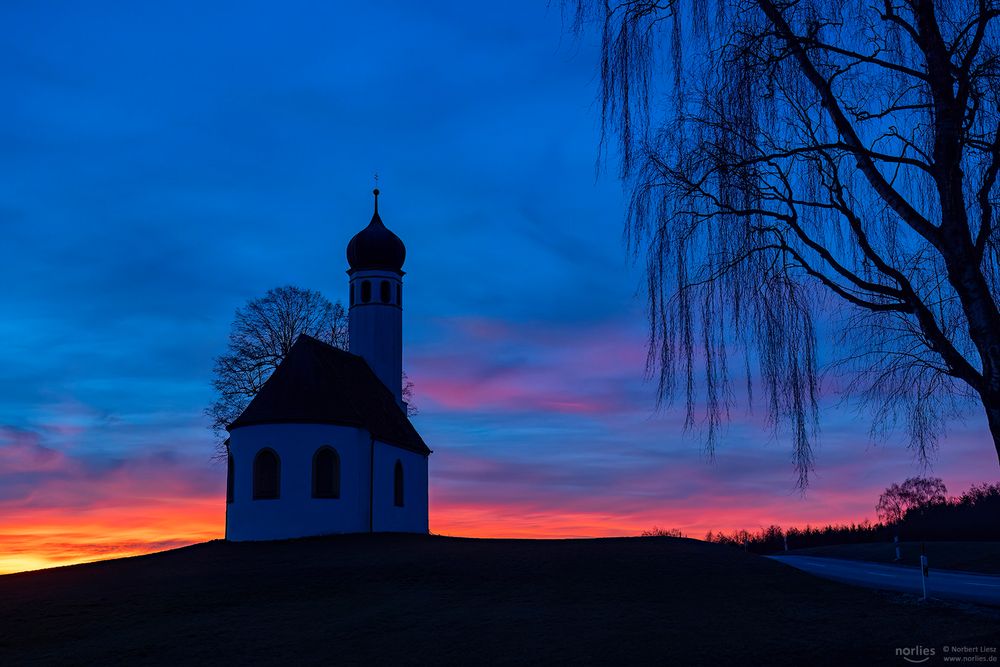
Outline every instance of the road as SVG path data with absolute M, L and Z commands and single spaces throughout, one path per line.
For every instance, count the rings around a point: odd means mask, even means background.
M 900 591 L 922 596 L 920 569 L 915 567 L 888 565 L 873 562 L 806 556 L 768 556 L 774 560 L 822 577 L 856 585 L 880 589 Z M 968 601 L 1000 606 L 1000 577 L 952 570 L 942 570 L 931 567 L 927 581 L 928 597 Z

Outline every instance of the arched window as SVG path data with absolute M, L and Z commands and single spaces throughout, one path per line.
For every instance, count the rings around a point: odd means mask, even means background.
M 401 308 L 402 304 L 402 291 L 401 284 L 397 284 L 397 289 L 396 290 L 397 294 L 396 305 L 400 306 Z
M 397 507 L 403 507 L 404 503 L 404 489 L 403 468 L 401 463 L 398 459 L 395 464 L 394 475 L 394 505 Z
M 390 303 L 391 297 L 391 287 L 389 281 L 383 279 L 380 284 L 380 299 L 382 303 Z
M 234 466 L 232 454 L 228 452 L 227 457 L 227 475 L 226 498 L 226 503 L 233 503 L 234 491 L 233 485 L 234 483 Z
M 255 457 L 253 465 L 253 499 L 278 499 L 280 495 L 280 460 L 277 454 L 272 449 L 266 448 L 259 451 Z
M 316 451 L 313 458 L 312 479 L 312 497 L 317 498 L 340 498 L 340 460 L 336 450 L 328 446 L 324 446 Z
M 363 280 L 361 284 L 361 299 L 363 303 L 370 303 L 372 296 L 372 289 L 371 282 L 367 280 Z

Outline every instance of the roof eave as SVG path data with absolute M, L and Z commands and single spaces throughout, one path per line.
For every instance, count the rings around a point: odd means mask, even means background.
M 305 424 L 341 426 L 351 428 L 357 428 L 365 431 L 375 440 L 381 443 L 423 455 L 428 455 L 434 452 L 420 439 L 420 446 L 406 444 L 398 442 L 394 442 L 372 434 L 362 422 L 349 422 L 345 420 L 290 419 L 279 420 L 275 419 L 249 421 L 239 424 L 233 423 L 225 428 L 229 432 L 240 428 L 253 426 L 276 425 Z

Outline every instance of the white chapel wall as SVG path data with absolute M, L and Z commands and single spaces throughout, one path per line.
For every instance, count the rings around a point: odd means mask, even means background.
M 375 530 L 382 532 L 401 532 L 428 533 L 428 457 L 384 443 L 376 441 L 375 456 L 373 512 Z M 394 470 L 397 459 L 401 462 L 404 472 L 404 507 L 395 507 L 394 502 Z
M 368 530 L 370 436 L 366 430 L 352 427 L 316 424 L 268 424 L 239 427 L 231 432 L 230 443 L 234 466 L 233 502 L 227 505 L 226 538 L 233 541 L 281 539 L 333 533 L 364 532 Z M 340 498 L 312 498 L 312 463 L 314 452 L 324 445 L 333 447 L 341 458 Z M 280 456 L 280 498 L 267 500 L 252 498 L 253 462 L 257 452 L 264 447 L 270 447 Z

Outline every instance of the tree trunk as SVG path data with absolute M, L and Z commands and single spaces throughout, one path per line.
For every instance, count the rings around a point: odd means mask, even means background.
M 990 396 L 982 395 L 982 400 L 986 413 L 990 430 L 997 452 L 998 460 L 1000 460 L 1000 396 Z

